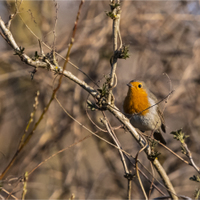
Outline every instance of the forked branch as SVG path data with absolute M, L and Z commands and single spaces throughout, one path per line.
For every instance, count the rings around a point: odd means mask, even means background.
M 23 62 L 35 68 L 41 68 L 55 72 L 60 75 L 66 77 L 71 80 L 75 83 L 79 85 L 91 95 L 95 98 L 95 102 L 99 100 L 99 92 L 85 82 L 81 80 L 71 73 L 71 72 L 64 69 L 64 71 L 60 66 L 56 66 L 49 58 L 42 56 L 40 59 L 40 57 L 36 60 L 31 59 L 30 57 L 25 54 L 25 52 L 24 48 L 19 47 L 16 42 L 11 32 L 6 26 L 3 20 L 0 17 L 0 28 L 2 32 L 2 34 L 1 34 L 5 40 L 13 49 L 17 55 L 21 58 L 22 62 Z M 146 141 L 137 133 L 135 129 L 130 123 L 128 119 L 121 113 L 117 107 L 113 106 L 107 105 L 106 109 L 110 112 L 125 126 L 142 148 L 146 145 Z M 165 171 L 156 158 L 155 160 L 151 160 L 151 161 L 156 169 L 163 180 L 166 187 L 171 198 L 174 199 L 179 199 L 176 195 L 175 191 Z M 151 154 L 151 150 L 149 146 L 147 145 L 145 149 L 145 153 L 147 154 L 148 159 L 150 159 Z M 111 78 L 113 81 L 115 74 L 115 67 L 114 64 L 111 73 Z M 66 58 L 66 64 L 68 61 L 68 55 Z M 119 25 L 119 21 L 118 20 L 117 25 L 118 26 Z M 111 82 L 111 87 L 112 85 L 112 80 Z M 73 44 L 73 41 L 70 42 Z

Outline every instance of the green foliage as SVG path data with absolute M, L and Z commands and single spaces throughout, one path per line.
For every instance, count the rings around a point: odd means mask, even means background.
M 154 139 L 150 138 L 149 140 L 150 144 L 150 147 L 154 150 L 158 143 L 159 142 Z
M 111 12 L 105 11 L 106 15 L 112 19 L 115 19 L 116 16 L 113 12 L 109 11 Z
M 118 58 L 123 59 L 129 58 L 130 54 L 129 56 L 129 45 L 125 46 L 127 45 L 123 45 L 122 47 L 118 52 Z
M 109 93 L 111 92 L 110 89 L 110 77 L 107 77 L 105 76 L 106 81 L 103 84 L 103 86 L 97 89 L 99 93 L 98 98 L 97 96 L 98 103 L 97 101 L 98 108 L 102 110 L 102 109 L 105 110 L 106 110 L 107 102 L 108 96 L 109 98 Z M 114 98 L 112 94 L 111 95 L 111 101 L 114 102 Z
M 187 134 L 186 136 L 184 132 L 182 132 L 182 129 L 180 129 L 176 131 L 172 131 L 170 134 L 174 135 L 174 139 L 175 139 L 179 140 L 182 144 L 185 143 L 185 139 L 189 137 Z
M 157 141 L 153 139 L 148 140 L 151 142 L 149 144 L 151 148 L 151 152 L 150 159 L 152 160 L 156 159 L 161 153 L 156 150 L 155 149 L 156 145 L 157 147 L 158 141 Z
M 116 18 L 116 14 L 115 9 L 119 6 L 121 5 L 117 3 L 111 3 L 110 5 L 111 11 L 108 12 L 108 11 L 105 12 L 107 16 L 111 18 L 111 19 L 115 19 Z
M 103 86 L 98 89 L 97 89 L 100 93 L 101 97 L 106 97 L 107 98 L 109 93 L 109 89 L 110 77 L 106 77 L 105 76 L 106 80 L 103 85 Z

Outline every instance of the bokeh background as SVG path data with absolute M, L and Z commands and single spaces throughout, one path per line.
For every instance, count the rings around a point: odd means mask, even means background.
M 126 84 L 131 80 L 135 79 L 144 80 L 150 89 L 159 99 L 163 99 L 173 90 L 167 101 L 161 103 L 167 127 L 167 132 L 164 136 L 167 141 L 167 146 L 178 154 L 187 159 L 181 152 L 180 143 L 174 139 L 170 132 L 182 128 L 185 133 L 190 136 L 186 141 L 196 164 L 200 167 L 200 69 L 199 65 L 200 49 L 200 6 L 198 1 L 122 1 L 121 6 L 122 11 L 121 16 L 120 30 L 123 44 L 129 45 L 130 58 L 118 61 L 117 74 L 117 87 L 113 90 L 116 105 L 121 110 L 127 90 Z M 73 193 L 76 199 L 119 199 L 126 198 L 127 188 L 127 180 L 123 177 L 124 173 L 122 164 L 117 150 L 94 136 L 92 136 L 73 146 L 44 163 L 29 176 L 26 199 L 69 199 Z M 4 170 L 16 150 L 32 111 L 36 91 L 40 90 L 39 103 L 35 118 L 36 122 L 50 98 L 54 84 L 55 74 L 39 68 L 32 81 L 31 76 L 32 68 L 21 62 L 6 42 L 0 37 L 0 164 L 0 173 Z M 80 1 L 23 1 L 18 14 L 12 22 L 11 30 L 18 45 L 25 48 L 25 53 L 33 57 L 36 51 L 40 51 L 37 38 L 28 30 L 27 26 L 43 41 L 52 48 L 54 39 L 53 31 L 56 23 L 56 51 L 62 55 L 66 55 L 68 44 L 78 9 Z M 55 100 L 33 136 L 1 183 L 4 189 L 21 199 L 23 184 L 18 180 L 25 172 L 29 172 L 41 162 L 53 154 L 91 134 L 79 125 L 66 114 Z M 110 58 L 112 54 L 112 20 L 106 16 L 105 12 L 110 10 L 109 1 L 86 1 L 83 6 L 70 60 L 102 87 L 106 77 L 110 72 Z M 162 147 L 157 148 L 162 153 L 159 158 L 178 194 L 185 195 L 192 197 L 199 185 L 188 179 L 197 173 L 192 166 L 188 166 Z M 94 132 L 98 130 L 91 122 L 86 113 L 86 102 L 88 98 L 93 101 L 83 89 L 65 77 L 57 96 L 64 108 L 76 119 Z M 124 150 L 135 156 L 140 148 L 128 132 L 118 128 L 116 132 Z M 6 23 L 9 16 L 15 9 L 13 1 L 0 1 L 0 16 Z M 78 70 L 68 64 L 67 69 L 93 87 L 97 88 L 91 80 Z M 144 198 L 136 177 L 133 183 L 132 194 L 134 199 Z M 99 119 L 103 117 L 101 111 L 88 111 L 91 118 L 99 127 L 104 128 Z M 139 157 L 144 166 L 150 169 L 150 164 L 143 152 Z M 113 127 L 121 125 L 114 117 L 106 113 Z M 113 142 L 107 133 L 98 132 L 97 134 L 109 141 Z M 148 193 L 150 183 L 141 176 L 145 188 Z M 151 198 L 161 196 L 157 191 L 153 189 Z M 46 55 L 51 51 L 43 45 L 43 49 Z M 63 58 L 57 57 L 59 65 L 63 65 Z M 8 196 L 5 191 L 0 191 L 2 197 Z M 158 187 L 166 193 L 164 188 L 155 182 Z M 144 168 L 140 166 L 143 171 L 148 175 Z M 159 181 L 159 177 L 155 172 L 155 176 Z

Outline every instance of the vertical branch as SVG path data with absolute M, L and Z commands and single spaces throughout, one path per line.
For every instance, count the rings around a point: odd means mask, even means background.
M 128 186 L 127 199 L 130 200 L 131 200 L 131 193 L 132 183 L 132 179 L 128 179 Z
M 81 9 L 84 2 L 84 0 L 82 0 L 79 6 L 79 9 L 77 14 L 76 21 L 75 21 L 73 30 L 71 40 L 69 45 L 68 46 L 68 50 L 66 56 L 66 57 L 63 68 L 62 72 L 64 72 L 66 68 L 67 64 L 68 63 L 71 50 L 72 47 L 75 39 L 73 38 L 75 38 L 75 34 L 77 29 L 78 19 L 79 21 L 80 13 Z M 62 73 L 59 79 L 59 83 L 57 87 L 55 88 L 53 93 L 56 93 L 60 87 L 62 80 L 64 74 Z M 55 98 L 55 95 L 54 96 Z
M 118 48 L 118 37 L 119 29 L 120 17 L 121 9 L 119 4 L 119 0 L 116 2 L 115 0 L 111 0 L 111 7 L 112 13 L 110 13 L 113 20 L 113 55 L 111 63 L 110 83 L 109 88 L 110 86 L 110 93 L 108 99 L 108 104 L 112 103 L 111 102 L 111 91 L 114 86 L 114 82 L 116 69 L 117 68 Z
M 120 0 L 111 0 L 111 11 L 113 11 L 107 14 L 113 19 L 113 48 L 114 54 L 111 60 L 111 66 L 110 81 L 109 90 L 110 90 L 108 98 L 108 104 L 111 104 L 112 90 L 114 86 L 114 80 L 116 76 L 115 71 L 116 73 L 117 63 L 117 59 L 119 58 L 118 45 L 119 24 L 120 20 L 120 15 L 121 11 L 119 3 L 120 3 Z M 141 137 L 137 134 L 133 134 L 133 135 L 136 139 L 142 148 L 145 148 L 145 152 L 147 156 L 151 161 L 156 169 L 163 180 L 171 198 L 174 199 L 178 199 L 178 198 L 174 189 L 165 171 L 157 159 L 152 160 L 150 159 L 151 155 L 151 149 L 144 140 L 140 138 Z M 126 119 L 122 120 L 123 117 L 120 117 L 121 113 L 117 112 L 114 107 L 108 106 L 107 108 L 110 112 L 114 114 L 116 118 L 117 118 L 127 127 L 131 134 L 136 131 L 134 129 L 132 133 L 132 125 L 130 128 L 130 124 L 125 120 Z M 128 189 L 128 198 L 130 198 L 129 193 L 130 192 Z M 130 186 L 130 181 L 128 181 L 128 186 Z M 145 193 L 145 197 L 148 198 L 146 195 Z
M 37 91 L 35 99 L 35 103 L 33 105 L 33 112 L 31 112 L 29 120 L 22 136 L 20 140 L 20 142 L 18 146 L 18 148 L 13 157 L 5 169 L 0 176 L 0 181 L 3 178 L 7 171 L 8 171 L 15 161 L 18 155 L 21 151 L 23 147 L 25 142 L 25 138 L 27 133 L 30 126 L 33 121 L 33 116 L 34 118 L 37 109 L 38 101 L 39 91 Z
M 22 199 L 23 200 L 25 199 L 25 196 L 27 192 L 27 186 L 28 176 L 28 172 L 25 172 L 24 178 L 23 181 L 24 187 L 23 185 Z
M 56 65 L 58 65 L 56 59 L 56 55 L 55 50 L 56 52 L 56 29 L 58 18 L 58 5 L 56 1 L 55 3 L 56 13 L 54 27 L 53 33 L 54 37 L 53 44 L 53 51 L 52 49 L 53 57 L 53 63 Z
M 120 20 L 121 9 L 119 5 L 119 0 L 118 3 L 115 3 L 115 1 L 112 2 L 116 5 L 113 6 L 115 7 L 113 11 L 114 16 L 113 23 L 113 54 L 114 52 L 113 62 L 111 68 L 111 75 L 110 86 L 113 87 L 114 83 L 114 78 L 117 65 L 117 58 L 116 54 L 118 49 L 118 36 Z

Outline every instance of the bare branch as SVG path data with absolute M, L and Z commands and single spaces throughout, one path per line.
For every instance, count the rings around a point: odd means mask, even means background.
M 129 174 L 129 171 L 126 163 L 125 158 L 121 149 L 122 149 L 121 145 L 118 140 L 116 136 L 112 130 L 109 124 L 108 125 L 108 121 L 104 118 L 101 118 L 101 121 L 105 126 L 108 132 L 112 138 L 119 150 L 119 151 L 123 165 L 125 173 L 125 175 Z
M 121 9 L 119 4 L 119 0 L 117 4 L 114 0 L 110 5 L 111 9 L 112 16 L 113 20 L 113 56 L 111 64 L 110 82 L 110 86 L 109 84 L 110 89 L 110 93 L 108 98 L 108 102 L 110 105 L 111 101 L 111 91 L 114 86 L 114 84 L 115 74 L 117 66 L 117 59 L 118 57 L 116 56 L 118 48 L 118 41 L 119 25 L 120 21 Z
M 128 130 L 140 145 L 142 147 L 143 147 L 147 144 L 146 143 L 143 138 L 139 135 L 135 129 L 130 123 L 128 119 L 120 112 L 119 112 L 117 108 L 115 107 L 108 106 L 108 110 L 123 124 L 127 127 Z M 158 160 L 159 159 L 154 159 L 152 162 L 152 163 L 156 169 L 163 181 L 172 199 L 178 199 L 178 198 L 174 189 L 165 171 Z M 148 144 L 145 150 L 146 155 L 147 154 L 148 159 L 150 159 L 149 157 L 151 154 L 151 150 L 149 145 Z
M 44 57 L 35 61 L 28 56 L 24 53 L 24 49 L 20 48 L 15 41 L 10 30 L 6 26 L 2 19 L 0 17 L 0 26 L 3 35 L 9 45 L 13 48 L 16 53 L 21 59 L 25 63 L 36 68 L 44 68 L 55 72 L 59 74 L 68 78 L 80 86 L 94 97 L 98 99 L 98 91 L 94 89 L 86 83 L 75 76 L 70 72 L 64 69 L 69 60 L 69 55 L 71 47 L 68 49 L 68 51 L 63 71 L 61 67 L 57 66 L 49 61 L 48 59 Z M 121 113 L 117 107 L 112 107 L 108 105 L 107 108 L 120 122 L 126 126 L 128 130 L 140 145 L 142 148 L 146 146 L 145 151 L 147 155 L 148 159 L 150 159 L 151 151 L 150 147 L 146 142 L 137 132 L 126 117 Z M 176 195 L 175 191 L 165 171 L 156 158 L 155 160 L 151 160 L 154 166 L 163 180 L 172 199 L 179 199 Z M 113 23 L 114 34 L 116 37 L 114 37 L 114 51 L 118 50 L 117 49 L 117 39 L 119 24 L 120 14 L 120 10 L 118 5 L 117 7 L 118 9 L 116 15 L 115 23 Z M 116 67 L 117 65 L 117 61 L 114 57 L 111 72 L 111 78 L 110 87 L 113 86 Z M 34 130 L 36 129 L 38 124 L 43 117 L 42 114 L 40 118 L 34 128 L 30 134 L 30 136 L 32 135 Z M 45 113 L 52 100 L 56 97 L 52 95 L 52 98 L 49 103 L 45 109 L 44 113 Z M 75 32 L 73 32 L 71 43 L 72 47 L 74 40 L 74 36 Z M 60 85 L 59 84 L 55 91 L 57 91 Z M 76 30 L 76 24 L 75 22 L 74 30 Z M 60 78 L 60 84 L 62 79 Z M 28 140 L 30 138 L 27 138 L 27 142 Z M 77 17 L 78 20 L 78 14 Z
M 200 174 L 200 168 L 198 167 L 197 166 L 194 161 L 192 157 L 192 154 L 188 147 L 186 143 L 185 142 L 182 144 L 186 152 L 186 154 L 190 161 L 190 165 L 193 166 L 196 171 Z

